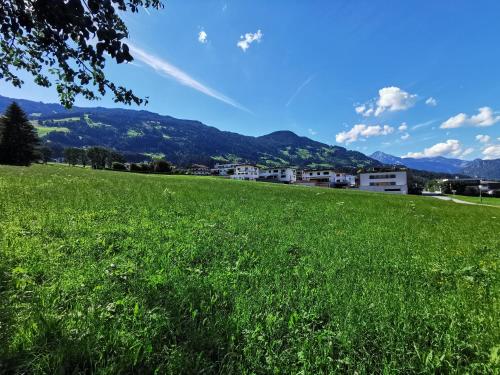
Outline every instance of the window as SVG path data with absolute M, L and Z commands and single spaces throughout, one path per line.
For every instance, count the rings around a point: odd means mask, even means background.
M 369 179 L 391 179 L 396 178 L 396 175 L 394 174 L 382 174 L 378 175 L 371 175 L 370 174 Z
M 384 191 L 401 191 L 401 189 L 399 188 L 395 189 L 387 188 L 389 189 L 384 189 Z
M 392 181 L 390 182 L 370 182 L 369 186 L 391 186 L 396 185 L 396 182 Z
M 329 175 L 329 172 L 327 171 L 322 173 L 324 174 L 322 175 Z

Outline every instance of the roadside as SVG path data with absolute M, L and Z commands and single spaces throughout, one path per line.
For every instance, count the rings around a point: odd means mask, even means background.
M 451 196 L 439 195 L 426 195 L 437 199 L 448 201 L 452 201 L 459 204 L 474 205 L 480 206 L 484 206 L 500 208 L 500 206 L 496 205 L 488 204 L 484 204 L 468 201 L 463 200 L 450 197 Z

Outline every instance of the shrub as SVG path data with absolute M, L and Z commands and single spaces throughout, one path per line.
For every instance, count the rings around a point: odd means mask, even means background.
M 132 172 L 138 172 L 142 171 L 140 164 L 135 163 L 131 163 L 129 167 L 129 170 Z
M 115 170 L 122 171 L 127 170 L 127 169 L 124 163 L 118 162 L 113 162 L 112 165 L 112 169 Z
M 144 162 L 139 164 L 140 170 L 147 173 L 152 172 L 153 169 L 152 168 L 151 164 L 146 162 Z
M 152 163 L 153 165 L 152 166 L 155 173 L 170 173 L 172 169 L 170 163 L 164 160 L 156 160 Z

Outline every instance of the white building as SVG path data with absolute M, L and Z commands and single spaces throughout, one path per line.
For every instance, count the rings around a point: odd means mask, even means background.
M 260 177 L 259 176 L 259 168 L 253 165 L 249 164 L 240 164 L 242 165 L 237 165 L 234 170 L 234 174 L 230 176 L 232 179 L 247 180 L 255 180 Z
M 269 168 L 265 169 L 259 169 L 259 179 L 273 181 L 277 181 L 287 183 L 293 183 L 297 180 L 296 173 L 296 169 L 292 168 Z
M 219 164 L 217 163 L 212 170 L 212 173 L 221 176 L 228 176 L 234 173 L 235 170 L 238 165 L 239 164 Z
M 407 171 L 400 171 L 396 172 L 382 172 L 360 173 L 360 190 L 400 194 L 408 194 L 407 175 Z
M 189 173 L 193 175 L 210 175 L 211 170 L 207 166 L 198 164 L 193 164 L 188 170 Z
M 337 172 L 331 169 L 323 169 L 321 170 L 304 170 L 302 173 L 302 180 L 306 182 L 311 182 L 323 184 L 336 185 L 340 185 L 355 186 L 356 182 L 356 177 L 352 175 Z

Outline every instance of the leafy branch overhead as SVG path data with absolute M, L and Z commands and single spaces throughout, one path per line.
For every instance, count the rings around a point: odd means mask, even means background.
M 24 83 L 17 72 L 25 71 L 32 75 L 39 86 L 50 87 L 54 80 L 61 104 L 69 108 L 73 105 L 76 95 L 81 95 L 90 100 L 95 100 L 109 91 L 113 94 L 115 102 L 122 102 L 128 104 L 135 104 L 147 103 L 147 99 L 143 99 L 135 95 L 130 89 L 116 84 L 107 79 L 104 70 L 107 56 L 111 56 L 118 64 L 133 61 L 128 46 L 122 41 L 128 37 L 128 29 L 118 13 L 129 11 L 136 14 L 141 7 L 158 9 L 164 6 L 160 0 L 0 0 L 0 79 L 10 82 L 17 87 L 21 87 Z

